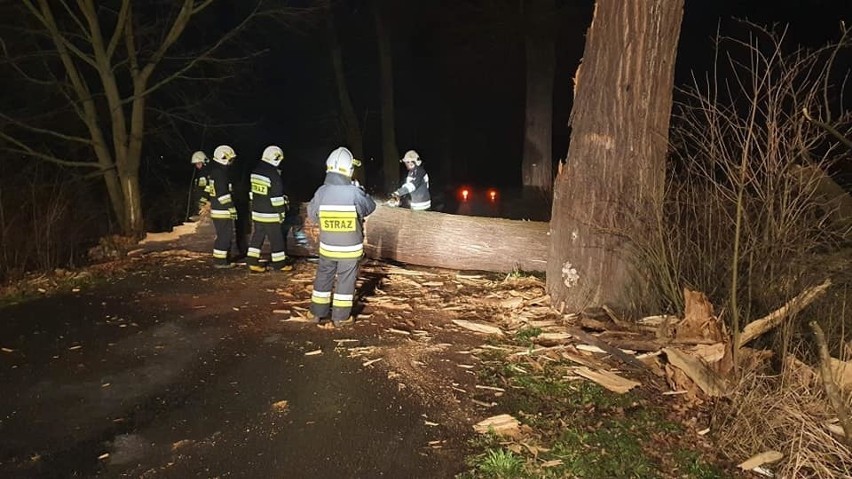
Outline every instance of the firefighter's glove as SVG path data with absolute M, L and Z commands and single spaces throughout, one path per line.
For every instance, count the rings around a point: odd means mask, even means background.
M 237 218 L 237 211 L 235 207 L 232 207 L 228 209 L 230 216 L 230 217 L 232 220 L 236 220 Z
M 284 205 L 283 206 L 285 210 L 290 206 L 290 201 L 288 196 L 286 195 L 282 195 L 284 201 Z

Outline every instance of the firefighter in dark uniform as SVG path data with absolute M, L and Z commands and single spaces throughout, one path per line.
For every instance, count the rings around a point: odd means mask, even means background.
M 202 151 L 197 151 L 192 154 L 191 163 L 194 167 L 192 188 L 189 195 L 189 200 L 187 206 L 187 215 L 188 219 L 195 221 L 205 205 L 209 203 L 209 164 L 209 160 L 206 154 Z M 190 208 L 195 207 L 194 213 L 190 214 Z
M 354 323 L 351 312 L 353 306 L 359 259 L 363 256 L 363 219 L 375 210 L 376 204 L 363 190 L 352 182 L 353 169 L 360 164 L 345 147 L 339 147 L 331 153 L 326 162 L 326 175 L 324 183 L 315 193 L 308 206 L 307 214 L 319 227 L 319 260 L 311 300 L 311 308 L 314 318 L 321 327 L 328 329 Z M 321 323 L 330 314 L 331 323 Z
M 402 186 L 391 194 L 391 204 L 398 205 L 401 197 L 406 195 L 410 195 L 410 209 L 419 211 L 431 209 L 431 199 L 429 189 L 429 177 L 424 168 L 418 153 L 413 150 L 409 150 L 400 161 L 405 164 L 408 171 L 405 181 Z
M 281 225 L 285 218 L 286 208 L 282 179 L 277 168 L 283 158 L 283 152 L 279 146 L 269 146 L 264 151 L 260 162 L 251 173 L 251 204 L 253 231 L 248 249 L 248 264 L 251 272 L 266 272 L 266 267 L 260 264 L 261 249 L 264 241 L 268 236 L 271 248 L 270 268 L 275 271 L 286 271 L 293 268 L 285 263 L 286 258 L 285 245 Z
M 209 192 L 211 204 L 211 215 L 216 233 L 213 252 L 215 268 L 228 268 L 234 266 L 229 261 L 228 257 L 233 239 L 234 229 L 234 221 L 236 217 L 236 209 L 233 203 L 228 168 L 236 157 L 234 149 L 227 145 L 221 145 L 215 149 L 209 173 Z

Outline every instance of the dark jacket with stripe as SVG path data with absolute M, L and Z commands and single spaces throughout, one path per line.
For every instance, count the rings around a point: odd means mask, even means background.
M 338 173 L 328 172 L 324 184 L 316 191 L 307 208 L 308 216 L 319 225 L 319 252 L 321 256 L 333 259 L 359 259 L 363 253 L 363 219 L 374 211 L 376 207 L 374 200 L 359 187 L 352 185 L 351 179 Z
M 272 165 L 262 160 L 251 173 L 251 200 L 252 220 L 267 223 L 280 223 L 285 213 L 285 202 L 282 179 L 277 169 Z
M 410 206 L 412 210 L 426 210 L 431 208 L 431 199 L 429 189 L 429 177 L 422 165 L 418 165 L 408 171 L 405 183 L 394 192 L 400 197 L 410 193 Z
M 231 184 L 229 178 L 228 167 L 217 162 L 211 162 L 209 165 L 208 188 L 211 204 L 211 217 L 215 219 L 230 219 L 235 210 L 231 194 Z

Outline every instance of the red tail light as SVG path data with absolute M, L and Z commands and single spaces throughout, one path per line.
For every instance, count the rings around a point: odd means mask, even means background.
M 465 187 L 464 187 L 459 190 L 459 194 L 462 201 L 468 201 L 470 198 L 471 193 L 469 189 Z
M 487 192 L 488 199 L 492 202 L 496 202 L 498 195 L 498 193 L 496 189 L 489 189 Z

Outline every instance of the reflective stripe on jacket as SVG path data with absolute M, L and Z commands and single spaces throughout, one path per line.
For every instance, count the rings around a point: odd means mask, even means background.
M 317 190 L 308 206 L 307 215 L 318 224 L 320 230 L 319 241 L 319 252 L 321 256 L 334 259 L 359 259 L 363 253 L 363 219 L 375 210 L 377 204 L 360 188 L 353 185 L 348 177 L 330 171 L 326 176 L 324 184 Z
M 404 184 L 395 192 L 398 196 L 411 195 L 410 204 L 412 210 L 425 210 L 431 208 L 431 199 L 429 189 L 429 177 L 422 165 L 416 165 L 413 169 L 409 170 Z
M 253 221 L 269 223 L 279 223 L 283 216 L 285 203 L 283 189 L 283 182 L 277 169 L 269 163 L 260 162 L 251 174 L 251 205 Z
M 207 189 L 211 203 L 211 218 L 225 219 L 230 218 L 235 208 L 231 196 L 231 185 L 229 179 L 228 167 L 215 162 L 210 164 L 209 177 L 208 175 L 209 183 Z

